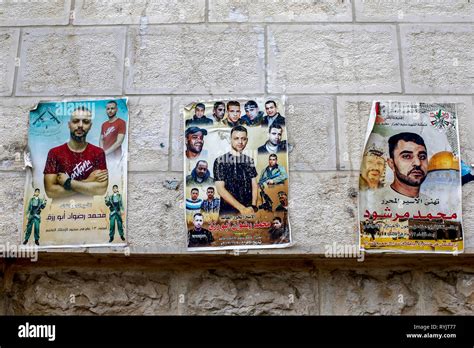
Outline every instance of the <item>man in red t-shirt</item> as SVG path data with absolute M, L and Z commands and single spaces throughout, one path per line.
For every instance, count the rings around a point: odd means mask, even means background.
M 101 133 L 99 146 L 104 150 L 108 160 L 116 161 L 120 161 L 122 153 L 121 146 L 124 140 L 126 131 L 126 122 L 116 116 L 117 112 L 117 103 L 114 101 L 109 101 L 106 106 L 106 112 L 109 118 L 109 120 L 103 123 L 101 127 Z
M 92 126 L 92 113 L 86 107 L 79 107 L 74 110 L 68 123 L 70 131 L 70 138 L 69 142 L 51 149 L 48 154 L 44 170 L 44 183 L 47 196 L 53 198 L 62 198 L 71 196 L 78 193 L 90 196 L 105 194 L 108 184 L 108 175 L 105 154 L 102 149 L 87 142 L 86 137 Z

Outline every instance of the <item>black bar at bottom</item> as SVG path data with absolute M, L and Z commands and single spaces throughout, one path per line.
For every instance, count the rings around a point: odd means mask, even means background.
M 185 316 L 125 316 L 117 317 L 105 316 L 101 317 L 83 316 L 6 316 L 0 318 L 0 348 L 37 346 L 106 345 L 127 345 L 135 347 L 144 345 L 167 346 L 191 345 L 194 347 L 216 345 L 222 346 L 235 345 L 282 345 L 294 347 L 321 345 L 375 345 L 382 346 L 397 345 L 421 345 L 430 346 L 447 344 L 451 347 L 474 347 L 474 317 L 420 316 L 391 316 L 351 317 L 353 316 L 255 317 L 206 316 L 193 317 Z

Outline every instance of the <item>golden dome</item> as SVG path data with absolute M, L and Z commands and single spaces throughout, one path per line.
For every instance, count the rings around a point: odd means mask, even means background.
M 455 157 L 453 153 L 448 151 L 441 151 L 432 156 L 429 162 L 428 168 L 428 172 L 439 170 L 455 170 L 459 171 L 460 169 L 459 158 Z

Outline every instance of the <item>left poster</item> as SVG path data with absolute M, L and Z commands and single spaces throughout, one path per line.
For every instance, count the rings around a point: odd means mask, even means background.
M 46 102 L 41 102 L 29 113 L 28 148 L 25 162 L 27 169 L 24 202 L 23 227 L 21 233 L 21 244 L 26 245 L 37 245 L 43 247 L 73 247 L 119 245 L 126 243 L 127 173 L 128 133 L 129 116 L 126 98 L 116 99 Z

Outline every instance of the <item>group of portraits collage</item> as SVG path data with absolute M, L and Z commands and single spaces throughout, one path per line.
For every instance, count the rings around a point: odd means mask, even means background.
M 253 100 L 223 100 L 193 103 L 185 107 L 184 112 L 186 221 L 188 233 L 188 248 L 194 250 L 263 248 L 268 247 L 284 247 L 292 243 L 288 215 L 288 186 L 289 180 L 286 118 L 282 113 L 284 106 L 281 100 L 265 100 L 257 98 Z

